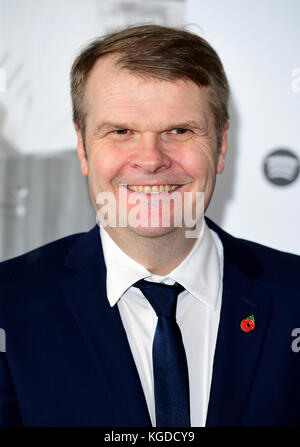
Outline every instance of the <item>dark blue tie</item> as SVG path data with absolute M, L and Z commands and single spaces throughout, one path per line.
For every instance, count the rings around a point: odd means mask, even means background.
M 176 315 L 177 297 L 184 289 L 181 285 L 176 282 L 174 286 L 141 280 L 133 285 L 139 288 L 150 303 L 158 316 L 158 320 L 154 337 L 152 350 L 153 360 L 154 388 L 155 400 L 156 422 L 156 427 L 186 427 L 190 426 L 189 385 L 187 360 L 183 343 L 180 329 L 176 321 Z

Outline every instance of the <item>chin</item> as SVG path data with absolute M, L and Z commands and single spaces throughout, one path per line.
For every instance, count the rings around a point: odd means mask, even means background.
M 175 229 L 174 227 L 149 227 L 151 226 L 145 227 L 141 226 L 135 227 L 128 226 L 129 230 L 137 235 L 150 238 L 153 237 L 158 237 L 167 235 L 172 233 Z

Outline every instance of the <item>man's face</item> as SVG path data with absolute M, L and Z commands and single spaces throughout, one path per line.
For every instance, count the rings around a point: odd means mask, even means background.
M 142 204 L 149 216 L 158 215 L 160 224 L 156 228 L 149 224 L 136 227 L 129 224 L 125 230 L 140 236 L 160 236 L 183 229 L 174 226 L 173 216 L 179 209 L 171 200 L 170 217 L 170 226 L 164 227 L 161 223 L 162 206 L 154 206 L 150 198 L 160 190 L 165 197 L 171 194 L 164 185 L 177 186 L 176 192 L 181 194 L 183 204 L 186 191 L 192 193 L 194 209 L 196 198 L 196 192 L 204 192 L 204 209 L 208 206 L 214 187 L 217 173 L 222 173 L 224 166 L 224 159 L 227 148 L 227 126 L 224 130 L 222 143 L 217 154 L 217 140 L 213 115 L 209 103 L 209 92 L 207 88 L 200 88 L 191 81 L 163 81 L 138 77 L 124 70 L 119 70 L 114 63 L 114 56 L 110 55 L 98 61 L 91 72 L 86 85 L 85 105 L 87 113 L 85 139 L 87 158 L 85 156 L 81 135 L 78 129 L 78 152 L 81 163 L 82 175 L 88 175 L 91 198 L 96 211 L 100 209 L 96 203 L 97 195 L 102 192 L 111 192 L 115 196 L 117 211 L 119 203 L 119 185 L 129 185 L 140 192 L 135 193 L 129 189 L 125 189 L 128 197 L 132 194 L 140 194 L 148 200 Z M 151 194 L 140 186 L 157 186 Z M 127 214 L 137 204 L 127 203 Z M 109 230 L 119 232 L 118 227 Z

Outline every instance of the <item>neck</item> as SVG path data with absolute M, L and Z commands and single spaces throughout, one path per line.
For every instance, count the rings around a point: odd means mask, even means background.
M 198 238 L 186 238 L 185 235 L 186 228 L 177 228 L 167 234 L 156 236 L 148 236 L 140 235 L 127 228 L 112 228 L 108 226 L 104 228 L 114 241 L 127 255 L 146 268 L 153 274 L 162 275 L 166 275 L 182 262 L 192 249 Z

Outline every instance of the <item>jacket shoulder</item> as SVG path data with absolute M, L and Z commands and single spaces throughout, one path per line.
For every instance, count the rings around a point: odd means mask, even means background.
M 300 256 L 296 254 L 283 251 L 255 242 L 244 239 L 238 239 L 242 243 L 246 245 L 250 251 L 254 253 L 258 257 L 261 262 L 265 263 L 265 261 L 268 265 L 272 264 L 272 267 L 277 266 L 282 268 L 282 263 L 288 263 L 291 267 L 293 266 L 299 269 L 300 265 Z
M 12 280 L 19 280 L 29 278 L 34 274 L 35 276 L 47 272 L 50 274 L 59 271 L 63 266 L 67 254 L 73 245 L 84 233 L 76 233 L 53 241 L 19 256 L 7 260 L 0 263 L 0 276 L 2 285 Z
M 238 239 L 257 260 L 263 272 L 261 276 L 269 285 L 274 291 L 280 292 L 289 291 L 299 298 L 300 298 L 300 256 L 290 253 L 282 251 L 254 242 L 242 239 Z
M 270 284 L 283 286 L 285 282 L 290 286 L 297 285 L 300 290 L 300 256 L 290 253 L 278 250 L 256 242 L 236 237 L 228 233 L 206 217 L 206 221 L 209 227 L 218 234 L 223 245 L 225 256 L 240 270 L 244 272 L 248 275 L 258 279 L 259 277 Z

